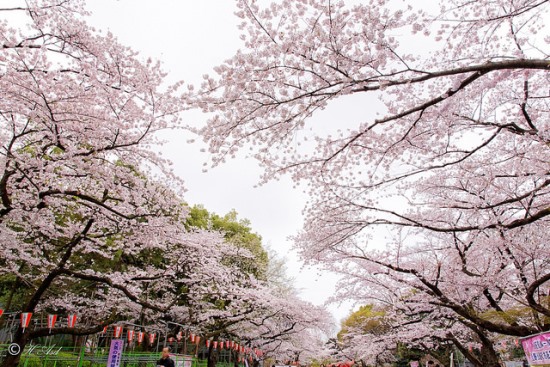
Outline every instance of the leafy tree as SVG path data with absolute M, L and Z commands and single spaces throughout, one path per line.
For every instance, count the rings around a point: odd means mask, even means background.
M 189 231 L 195 228 L 206 230 L 218 231 L 222 233 L 226 242 L 232 244 L 237 249 L 244 249 L 249 251 L 252 255 L 252 257 L 241 254 L 238 251 L 234 254 L 227 254 L 227 260 L 230 263 L 236 263 L 244 272 L 252 274 L 258 279 L 265 280 L 268 263 L 268 255 L 262 246 L 261 237 L 252 231 L 251 224 L 248 219 L 238 219 L 237 211 L 233 210 L 223 216 L 208 212 L 203 206 L 197 205 L 190 208 L 189 215 L 186 221 L 186 226 Z
M 373 304 L 361 306 L 357 311 L 352 312 L 342 323 L 341 328 L 338 334 L 339 339 L 351 329 L 356 329 L 361 330 L 362 333 L 377 334 L 381 334 L 388 330 L 386 326 L 385 328 L 383 317 L 386 313 L 382 310 L 376 310 Z

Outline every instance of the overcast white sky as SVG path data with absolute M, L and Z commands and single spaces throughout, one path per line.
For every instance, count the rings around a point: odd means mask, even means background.
M 170 132 L 169 142 L 162 148 L 164 156 L 174 162 L 174 170 L 185 182 L 187 190 L 185 200 L 192 204 L 202 204 L 209 210 L 222 215 L 235 208 L 240 217 L 249 219 L 254 230 L 262 236 L 264 243 L 288 259 L 289 274 L 297 279 L 295 285 L 300 291 L 301 297 L 318 305 L 322 304 L 333 294 L 336 277 L 313 269 L 303 269 L 287 237 L 294 234 L 301 228 L 302 220 L 301 212 L 307 199 L 286 179 L 254 189 L 261 171 L 256 162 L 250 159 L 234 160 L 203 174 L 203 164 L 208 158 L 205 153 L 201 153 L 202 143 L 187 144 L 186 141 L 192 137 L 183 131 Z M 213 67 L 232 56 L 240 46 L 239 33 L 237 27 L 238 18 L 234 16 L 235 2 L 226 0 L 205 0 L 197 1 L 175 0 L 88 0 L 88 7 L 93 13 L 90 24 L 101 30 L 109 30 L 124 44 L 140 52 L 141 56 L 160 60 L 171 81 L 183 80 L 189 83 L 200 83 L 203 74 L 212 73 Z M 333 305 L 328 308 L 338 321 L 349 314 L 351 305 Z M 197 112 L 188 115 L 188 122 L 195 124 L 204 123 L 206 117 Z M 338 113 L 338 105 L 324 112 L 327 116 Z

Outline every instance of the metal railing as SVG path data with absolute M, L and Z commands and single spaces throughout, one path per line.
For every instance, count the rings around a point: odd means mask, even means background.
M 21 358 L 19 366 L 24 367 L 105 367 L 108 359 L 108 350 L 104 348 L 100 348 L 92 351 L 87 346 L 77 347 L 62 347 L 54 345 L 43 345 L 33 344 L 26 347 L 21 354 Z M 121 361 L 120 367 L 156 367 L 156 363 L 160 357 L 160 353 L 156 352 L 145 352 L 123 351 Z M 207 367 L 207 360 L 197 358 L 193 356 L 179 354 L 171 357 L 176 363 L 176 367 Z M 0 344 L 0 361 L 10 353 L 10 344 Z M 235 363 L 230 363 L 222 361 L 216 364 L 217 367 L 233 367 Z

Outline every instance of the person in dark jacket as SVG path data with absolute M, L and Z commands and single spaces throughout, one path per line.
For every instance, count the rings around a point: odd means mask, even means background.
M 161 366 L 168 367 L 175 367 L 175 362 L 170 357 L 170 353 L 169 348 L 165 347 L 167 348 L 163 348 L 162 352 L 161 357 L 157 362 L 157 367 Z

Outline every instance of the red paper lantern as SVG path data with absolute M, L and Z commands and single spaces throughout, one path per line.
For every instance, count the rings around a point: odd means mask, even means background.
M 24 329 L 28 327 L 30 323 L 30 321 L 32 317 L 32 313 L 28 313 L 21 313 L 20 318 L 21 316 L 21 327 Z
M 51 333 L 51 329 L 55 327 L 55 324 L 57 320 L 57 315 L 55 314 L 49 314 L 48 317 L 48 327 L 50 330 Z
M 68 316 L 68 327 L 73 329 L 76 323 L 77 315 L 75 314 Z
M 122 334 L 123 327 L 121 326 L 115 326 L 114 331 L 114 337 L 119 339 Z

